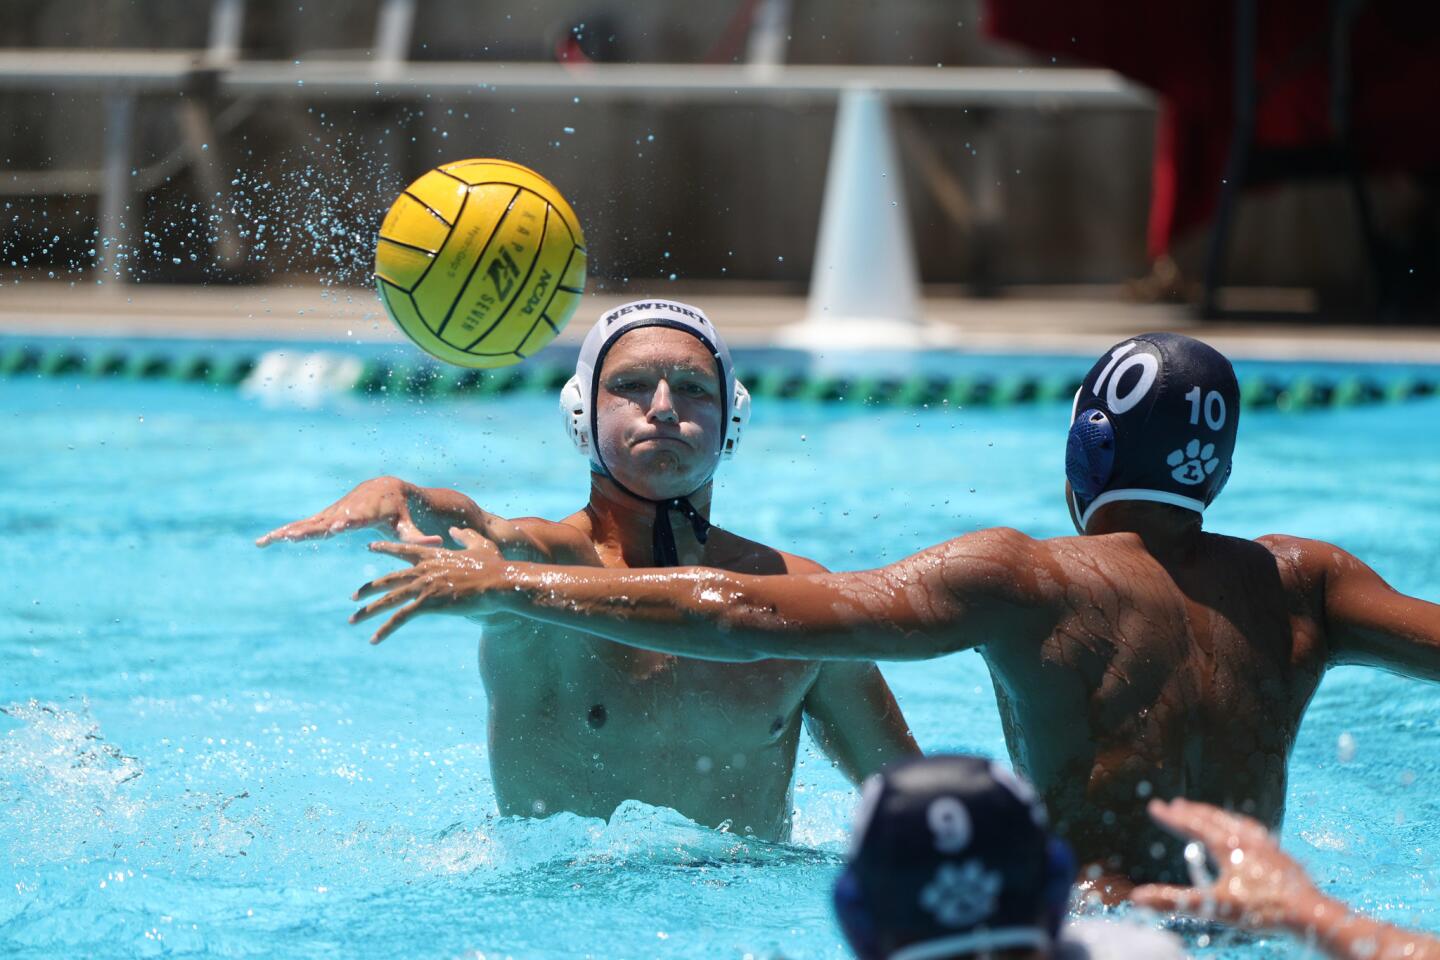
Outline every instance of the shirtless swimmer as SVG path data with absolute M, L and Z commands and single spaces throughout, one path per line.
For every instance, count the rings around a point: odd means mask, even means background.
M 564 811 L 605 818 L 627 798 L 673 808 L 708 827 L 729 823 L 734 832 L 771 840 L 789 837 L 792 779 L 802 718 L 824 750 L 854 783 L 918 750 L 875 664 L 859 661 L 826 664 L 801 658 L 726 664 L 637 650 L 570 628 L 504 615 L 485 618 L 479 669 L 488 694 L 491 773 L 502 814 L 533 816 Z M 702 564 L 752 576 L 822 571 L 817 563 L 764 546 L 708 524 L 714 471 L 723 453 L 733 453 L 748 413 L 748 394 L 736 380 L 728 351 L 710 321 L 696 307 L 655 299 L 622 305 L 601 317 L 582 347 L 576 376 L 561 393 L 566 430 L 592 464 L 589 505 L 558 523 L 535 518 L 508 520 L 489 513 L 455 491 L 419 488 L 390 477 L 369 481 L 323 512 L 272 532 L 258 541 L 302 540 L 378 524 L 415 544 L 440 543 L 448 527 L 481 532 L 500 545 L 505 557 L 614 568 Z

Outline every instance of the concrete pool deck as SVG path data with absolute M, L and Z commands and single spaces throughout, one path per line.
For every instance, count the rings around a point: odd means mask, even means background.
M 1000 298 L 928 297 L 924 302 L 923 340 L 930 346 L 988 353 L 1092 355 L 1127 335 L 1161 328 L 1203 338 L 1235 358 L 1440 363 L 1440 330 L 1416 327 L 1341 326 L 1280 322 L 1203 322 L 1182 304 L 1135 304 L 1088 289 L 1068 298 L 1063 290 L 1008 295 Z M 373 291 L 368 287 L 306 286 L 191 286 L 171 285 L 84 287 L 58 282 L 28 280 L 4 285 L 0 303 L 0 335 L 223 339 L 269 339 L 347 343 L 401 342 L 404 338 L 385 316 Z M 647 294 L 693 300 L 704 307 L 734 346 L 761 347 L 783 344 L 782 330 L 805 319 L 805 297 L 703 292 L 678 285 L 656 285 Z M 645 294 L 588 293 L 578 316 L 560 336 L 560 343 L 578 343 L 593 317 L 612 306 Z

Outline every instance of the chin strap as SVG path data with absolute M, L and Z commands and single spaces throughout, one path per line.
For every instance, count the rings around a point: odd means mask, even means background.
M 669 516 L 671 510 L 681 512 L 690 523 L 696 539 L 702 544 L 706 543 L 710 526 L 709 521 L 697 511 L 686 497 L 656 501 L 656 514 L 653 530 L 652 548 L 654 565 L 658 567 L 679 565 L 678 550 Z

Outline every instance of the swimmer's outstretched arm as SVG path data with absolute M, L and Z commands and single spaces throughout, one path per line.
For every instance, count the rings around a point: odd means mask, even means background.
M 411 544 L 458 547 L 458 542 L 443 533 L 453 527 L 476 531 L 498 546 L 507 559 L 554 563 L 597 563 L 590 542 L 571 527 L 534 518 L 511 520 L 486 511 L 464 494 L 444 488 L 422 487 L 392 476 L 383 476 L 363 482 L 339 500 L 314 515 L 276 528 L 255 541 L 260 548 L 278 541 L 299 541 L 326 538 L 357 529 L 376 528 Z
M 1204 842 L 1221 873 L 1210 888 L 1147 884 L 1134 889 L 1130 897 L 1141 906 L 1222 921 L 1251 931 L 1284 930 L 1318 944 L 1328 956 L 1348 960 L 1440 960 L 1440 940 L 1376 921 L 1353 912 L 1344 903 L 1323 896 L 1297 862 L 1286 854 L 1258 821 L 1202 803 L 1177 799 L 1169 802 L 1151 801 L 1148 811 L 1157 822 L 1182 838 Z
M 1440 605 L 1402 594 L 1385 582 L 1374 570 L 1344 550 L 1324 542 L 1294 538 L 1264 537 L 1267 546 L 1279 556 L 1294 558 L 1320 587 L 1331 662 L 1373 666 L 1424 679 L 1440 682 Z
M 926 659 L 996 640 L 1046 636 L 1060 614 L 1059 578 L 1038 573 L 1050 564 L 1043 544 L 1013 530 L 991 529 L 961 537 L 880 569 L 855 573 L 753 576 L 705 568 L 641 571 L 597 570 L 508 563 L 469 551 L 444 551 L 402 544 L 375 544 L 372 549 L 401 557 L 416 565 L 362 586 L 355 598 L 387 593 L 352 616 L 354 623 L 400 607 L 371 640 L 377 643 L 416 614 L 443 613 L 470 615 L 505 612 L 566 626 L 634 646 L 677 655 L 734 662 L 773 658 L 839 660 Z

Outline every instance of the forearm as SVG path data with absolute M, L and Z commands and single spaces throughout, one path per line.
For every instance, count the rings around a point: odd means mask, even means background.
M 1440 605 L 1396 591 L 1366 565 L 1340 549 L 1317 541 L 1310 548 L 1322 558 L 1324 574 L 1323 588 L 1326 633 L 1333 662 L 1373 666 L 1420 679 L 1440 682 Z
M 861 601 L 850 581 L 866 575 L 752 576 L 702 568 L 668 569 L 662 573 L 613 570 L 576 570 L 564 567 L 516 564 L 505 570 L 505 586 L 491 594 L 501 610 L 583 631 L 634 646 L 674 655 L 730 662 L 741 662 L 772 658 L 854 660 L 930 658 L 944 652 L 934 630 L 906 629 L 902 617 L 890 617 Z
M 457 546 L 450 538 L 448 532 L 452 525 L 483 532 L 489 514 L 481 508 L 469 497 L 451 489 L 432 487 L 423 487 L 406 483 L 406 490 L 413 521 L 422 532 L 444 536 L 450 548 Z
M 516 522 L 483 509 L 466 495 L 446 488 L 426 488 L 408 484 L 407 493 L 414 522 L 423 532 L 438 534 L 444 537 L 448 549 L 464 549 L 464 545 L 454 540 L 449 532 L 452 527 L 473 530 L 493 542 L 507 560 L 531 562 L 570 562 L 573 558 L 568 554 L 557 554 L 550 544 L 526 532 Z
M 1354 913 L 1343 903 L 1318 895 L 1296 904 L 1286 925 L 1293 934 L 1316 944 L 1329 956 L 1341 960 L 1440 960 L 1440 939 L 1406 930 Z

